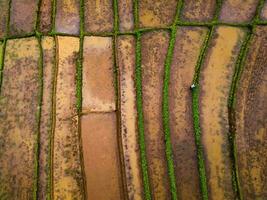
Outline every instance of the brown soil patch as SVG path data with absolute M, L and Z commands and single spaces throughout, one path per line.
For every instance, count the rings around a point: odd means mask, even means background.
M 256 30 L 248 55 L 237 93 L 236 106 L 236 131 L 237 155 L 238 159 L 239 175 L 243 193 L 243 196 L 247 199 L 267 199 L 267 171 L 266 173 L 267 165 L 267 86 L 267 70 L 266 66 L 267 60 L 267 27 L 262 27 L 258 26 Z
M 181 14 L 182 14 L 181 18 L 186 21 L 208 21 L 212 20 L 215 13 L 216 1 L 212 0 L 196 0 L 198 1 L 192 0 L 185 0 L 183 4 L 183 9 Z
M 139 144 L 137 123 L 136 100 L 135 77 L 135 40 L 134 36 L 120 36 L 118 39 L 118 44 L 117 55 L 120 77 L 120 102 L 121 124 L 121 131 L 123 150 L 124 161 L 126 176 L 127 191 L 130 200 L 141 200 L 142 198 L 143 189 L 141 173 L 140 158 Z
M 170 199 L 170 191 L 165 152 L 164 134 L 162 124 L 162 92 L 164 68 L 164 63 L 167 52 L 169 39 L 169 34 L 166 32 L 151 32 L 143 35 L 141 39 L 142 71 L 142 76 L 143 84 L 142 82 L 143 102 L 144 125 L 145 133 L 145 139 L 147 155 L 148 167 L 152 192 L 155 199 Z
M 172 64 L 171 67 L 169 94 L 169 102 L 170 122 L 171 138 L 173 151 L 178 193 L 181 199 L 200 199 L 199 180 L 196 147 L 193 127 L 192 110 L 192 100 L 190 86 L 195 72 L 195 68 L 201 48 L 207 32 L 207 28 L 196 28 L 180 27 L 177 32 L 176 40 Z
M 34 175 L 35 171 L 34 164 L 34 148 L 36 144 L 37 122 L 38 93 L 39 85 L 38 61 L 39 55 L 39 49 L 37 40 L 34 38 L 26 38 L 24 39 L 20 39 L 8 40 L 6 50 L 4 64 L 3 79 L 0 100 L 0 170 L 0 196 L 6 195 L 7 199 L 19 199 L 17 200 L 31 199 L 33 193 Z

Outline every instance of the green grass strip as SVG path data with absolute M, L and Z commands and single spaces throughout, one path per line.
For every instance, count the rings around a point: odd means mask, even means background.
M 223 1 L 222 3 L 222 0 L 216 0 L 216 5 L 215 12 L 212 22 L 218 23 L 219 19 L 220 12 L 222 5 Z
M 144 187 L 144 191 L 145 199 L 148 200 L 152 200 L 151 193 L 149 179 L 148 172 L 148 168 L 146 154 L 145 140 L 144 125 L 142 95 L 142 78 L 141 57 L 141 34 L 138 32 L 136 36 L 136 66 L 135 75 L 136 81 L 136 92 L 137 110 L 138 122 L 139 142 L 140 150 L 141 164 L 143 180 Z
M 170 187 L 172 198 L 174 200 L 178 200 L 176 181 L 173 157 L 171 138 L 169 122 L 169 89 L 170 75 L 170 71 L 173 55 L 176 38 L 177 29 L 178 29 L 177 25 L 176 25 L 178 21 L 180 16 L 180 12 L 183 4 L 183 0 L 179 0 L 177 4 L 176 14 L 171 29 L 171 35 L 168 49 L 164 65 L 164 72 L 163 93 L 162 107 L 163 117 L 163 126 L 165 141 L 165 150 L 167 162 L 169 179 L 170 183 Z
M 196 86 L 192 89 L 192 101 L 193 123 L 195 136 L 195 140 L 197 152 L 198 164 L 198 168 L 200 180 L 200 187 L 202 195 L 202 199 L 204 200 L 208 200 L 208 190 L 206 174 L 205 165 L 205 161 L 203 151 L 203 147 L 201 141 L 201 133 L 199 113 L 199 81 L 200 69 L 204 61 L 207 51 L 209 45 L 214 31 L 214 27 L 211 27 L 207 34 L 207 35 L 202 46 L 198 60 L 196 65 L 194 78 L 192 83 Z
M 4 62 L 5 55 L 6 49 L 7 40 L 5 38 L 4 41 L 2 41 L 0 52 L 0 93 L 1 95 L 2 82 L 3 78 Z
M 36 200 L 38 199 L 39 181 L 39 163 L 40 143 L 40 135 L 41 115 L 42 109 L 43 89 L 43 51 L 41 41 L 41 37 L 39 37 L 37 36 L 36 38 L 38 42 L 39 50 L 40 54 L 39 55 L 38 67 L 39 75 L 38 81 L 39 80 L 38 99 L 38 107 L 36 116 L 37 122 L 36 141 L 35 145 L 34 146 L 34 176 L 33 195 L 33 199 Z
M 141 34 L 138 30 L 139 24 L 139 11 L 138 7 L 139 2 L 138 0 L 134 0 L 133 4 L 134 8 L 134 26 L 136 33 L 136 66 L 135 73 L 136 95 L 136 99 L 137 117 L 138 127 L 139 139 L 140 155 L 141 163 L 141 167 L 143 182 L 145 200 L 152 200 L 148 171 L 148 167 L 146 155 L 145 135 L 144 128 L 143 106 L 142 97 L 142 77 L 141 56 Z
M 88 198 L 87 187 L 85 172 L 84 160 L 83 153 L 83 146 L 81 132 L 81 124 L 82 104 L 82 100 L 83 72 L 83 58 L 84 38 L 84 0 L 80 0 L 80 7 L 79 11 L 80 19 L 80 25 L 79 36 L 80 40 L 79 45 L 79 55 L 77 60 L 76 69 L 76 106 L 78 118 L 78 137 L 79 141 L 80 161 L 81 165 L 82 181 L 83 199 L 87 199 Z
M 6 39 L 9 35 L 10 31 L 10 24 L 11 12 L 11 8 L 12 0 L 9 0 L 8 5 L 9 6 L 8 10 L 8 14 L 6 26 Z
M 252 23 L 255 27 L 256 24 L 260 22 L 260 17 L 261 11 L 264 5 L 265 0 L 264 2 L 264 0 L 259 0 L 256 10 L 253 20 L 252 19 Z
M 36 142 L 34 148 L 34 157 L 35 155 L 34 162 L 34 182 L 33 195 L 33 199 L 36 200 L 38 199 L 39 183 L 39 164 L 40 144 L 40 131 L 42 106 L 43 92 L 43 50 L 41 42 L 41 37 L 39 33 L 38 34 L 38 29 L 40 18 L 40 12 L 41 0 L 39 0 L 37 6 L 36 14 L 35 29 L 35 33 L 36 38 L 38 41 L 38 43 L 40 54 L 38 66 L 39 66 L 39 83 L 38 98 L 38 102 L 37 121 L 37 127 L 38 129 L 36 135 Z
M 54 36 L 53 38 L 53 52 L 55 56 L 54 57 L 52 72 L 52 78 L 51 99 L 50 101 L 52 102 L 51 106 L 51 110 L 50 115 L 51 125 L 49 133 L 48 155 L 47 171 L 48 171 L 48 179 L 46 187 L 46 200 L 51 200 L 52 198 L 52 180 L 53 174 L 52 176 L 53 164 L 52 158 L 53 156 L 53 140 L 54 126 L 53 124 L 55 120 L 54 109 L 55 103 L 54 98 L 55 100 L 54 92 L 56 85 L 55 87 L 56 65 L 56 46 Z
M 40 17 L 41 12 L 41 8 L 42 0 L 38 0 L 37 8 L 36 13 L 35 28 L 35 32 L 38 32 L 40 27 L 39 28 L 40 24 L 40 19 L 41 15 Z
M 51 129 L 50 146 L 50 168 L 51 166 L 50 173 L 50 197 L 49 195 L 47 199 L 54 199 L 54 178 L 53 180 L 54 174 L 54 141 L 56 122 L 56 98 L 57 86 L 58 68 L 59 56 L 58 58 L 59 50 L 58 39 L 55 35 L 54 37 L 55 47 L 54 66 L 53 73 L 53 77 L 52 100 L 52 125 Z
M 52 15 L 51 19 L 52 23 L 52 28 L 51 33 L 57 32 L 56 31 L 56 19 L 57 5 L 57 0 L 52 0 Z

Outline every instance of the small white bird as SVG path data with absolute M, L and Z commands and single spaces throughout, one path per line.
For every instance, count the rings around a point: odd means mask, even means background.
M 196 87 L 195 84 L 193 84 L 189 87 L 192 89 L 194 89 Z

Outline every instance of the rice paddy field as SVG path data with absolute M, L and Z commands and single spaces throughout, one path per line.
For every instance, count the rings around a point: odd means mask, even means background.
M 261 0 L 0 0 L 0 200 L 267 200 L 267 1 Z

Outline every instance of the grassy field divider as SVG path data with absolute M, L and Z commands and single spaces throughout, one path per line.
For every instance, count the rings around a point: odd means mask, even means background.
M 202 195 L 202 199 L 204 200 L 208 200 L 208 191 L 207 180 L 206 175 L 205 162 L 202 143 L 201 140 L 201 133 L 199 113 L 199 79 L 200 71 L 201 67 L 204 62 L 205 57 L 207 53 L 207 50 L 214 32 L 214 26 L 211 26 L 209 30 L 203 43 L 196 66 L 195 70 L 195 74 L 193 80 L 192 89 L 191 87 L 192 95 L 192 106 L 193 120 L 193 124 L 195 136 L 195 140 L 197 152 L 198 166 L 199 175 L 200 179 L 200 187 Z
M 152 197 L 150 185 L 147 160 L 146 153 L 145 137 L 144 126 L 143 106 L 142 97 L 142 76 L 141 55 L 141 34 L 139 30 L 139 0 L 134 0 L 133 2 L 134 18 L 134 30 L 136 38 L 136 47 L 135 52 L 136 56 L 135 80 L 136 94 L 136 99 L 137 119 L 138 127 L 139 139 L 140 157 L 141 163 L 141 167 L 143 183 L 144 191 L 144 196 L 145 200 L 152 200 Z
M 81 124 L 82 108 L 82 98 L 83 78 L 83 59 L 84 39 L 84 0 L 80 0 L 80 5 L 79 12 L 80 18 L 79 39 L 79 53 L 76 64 L 76 109 L 78 120 L 78 128 L 79 154 L 81 167 L 82 179 L 82 184 L 83 198 L 84 200 L 88 199 L 87 186 L 85 170 L 83 152 L 83 148 Z
M 1 46 L 0 55 L 0 95 L 1 95 L 1 91 L 3 78 L 4 62 L 5 55 L 6 49 L 7 39 L 4 39 L 2 42 Z M 0 102 L 1 100 L 1 96 L 0 97 Z
M 41 117 L 42 109 L 43 89 L 43 50 L 41 41 L 42 39 L 41 37 L 37 35 L 36 38 L 38 42 L 39 52 L 38 68 L 39 74 L 38 80 L 39 80 L 38 99 L 38 106 L 36 116 L 37 129 L 36 132 L 36 141 L 34 145 L 34 176 L 33 195 L 33 199 L 36 200 L 38 199 L 39 181 L 39 165 L 40 145 L 40 133 Z
M 172 198 L 173 200 L 177 200 L 178 198 L 176 182 L 175 171 L 173 157 L 173 153 L 171 139 L 170 129 L 169 122 L 170 122 L 169 115 L 169 89 L 170 75 L 171 67 L 173 56 L 174 48 L 176 40 L 176 35 L 178 28 L 177 22 L 179 21 L 180 13 L 181 13 L 181 9 L 183 6 L 183 0 L 179 0 L 177 4 L 176 13 L 173 23 L 171 27 L 171 34 L 168 48 L 167 53 L 165 60 L 164 67 L 163 93 L 162 107 L 163 119 L 162 117 L 163 122 L 163 126 L 165 141 L 165 150 L 167 162 L 169 179 L 170 183 L 170 187 Z
M 234 75 L 233 75 L 230 92 L 228 99 L 228 110 L 229 130 L 229 134 L 228 138 L 230 146 L 231 152 L 230 150 L 232 162 L 232 178 L 234 189 L 236 193 L 238 199 L 243 200 L 242 190 L 241 185 L 239 179 L 238 171 L 237 154 L 237 149 L 235 137 L 236 137 L 235 116 L 235 101 L 236 97 L 235 97 L 238 85 L 242 71 L 243 71 L 244 63 L 248 50 L 249 46 L 252 36 L 252 30 L 248 30 L 246 37 L 242 45 L 236 62 Z

